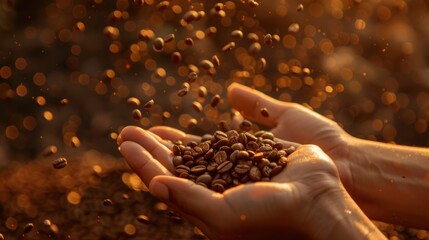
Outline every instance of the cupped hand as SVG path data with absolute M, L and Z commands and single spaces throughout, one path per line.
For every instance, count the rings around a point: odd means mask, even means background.
M 272 128 L 271 131 L 276 137 L 302 144 L 314 144 L 320 146 L 335 162 L 337 166 L 342 180 L 346 187 L 352 185 L 348 159 L 347 144 L 351 141 L 353 141 L 353 137 L 347 133 L 335 122 L 297 103 L 285 102 L 277 100 L 266 95 L 261 92 L 237 83 L 232 83 L 228 88 L 228 99 L 230 103 L 240 114 L 237 118 L 244 117 Z M 268 117 L 261 115 L 261 108 L 266 108 L 268 113 Z
M 271 179 L 271 182 L 261 182 L 241 185 L 227 190 L 221 194 L 200 186 L 189 180 L 173 176 L 174 168 L 172 161 L 171 143 L 163 139 L 184 141 L 199 140 L 197 136 L 188 135 L 176 129 L 165 127 L 156 127 L 148 131 L 135 127 L 126 127 L 121 133 L 119 138 L 120 150 L 131 168 L 135 171 L 149 188 L 151 193 L 166 203 L 179 214 L 189 220 L 198 227 L 211 239 L 302 239 L 318 232 L 324 232 L 324 228 L 328 228 L 331 220 L 319 214 L 319 204 L 326 196 L 340 195 L 345 191 L 339 180 L 337 171 L 331 159 L 317 147 L 313 145 L 306 145 L 298 147 L 296 151 L 288 157 L 289 161 L 287 167 L 280 173 Z M 318 224 L 314 224 L 314 219 L 318 219 Z

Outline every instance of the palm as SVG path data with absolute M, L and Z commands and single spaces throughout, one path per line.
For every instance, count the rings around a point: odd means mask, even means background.
M 307 201 L 322 192 L 326 191 L 334 186 L 338 186 L 338 180 L 336 170 L 332 162 L 328 157 L 322 158 L 311 149 L 306 151 L 300 149 L 310 148 L 306 146 L 298 149 L 296 154 L 290 155 L 290 163 L 286 169 L 272 179 L 272 183 L 260 183 L 245 185 L 229 189 L 222 194 L 214 194 L 209 190 L 188 181 L 174 177 L 161 180 L 166 181 L 171 181 L 174 186 L 174 199 L 170 199 L 170 206 L 179 213 L 188 218 L 212 238 L 226 239 L 230 237 L 234 239 L 260 239 L 266 237 L 273 239 L 284 237 L 284 232 L 279 234 L 278 229 L 284 229 L 281 225 L 295 226 L 295 230 L 307 220 L 310 210 Z M 133 170 L 141 177 L 145 184 L 149 185 L 159 176 L 171 176 L 174 169 L 171 159 L 172 153 L 164 139 L 189 141 L 190 140 L 199 140 L 197 136 L 188 135 L 176 129 L 165 127 L 156 127 L 149 132 L 136 127 L 126 127 L 121 134 L 121 145 L 120 150 Z M 213 204 L 217 208 L 207 208 L 207 203 Z M 258 231 L 265 228 L 273 236 L 267 236 L 267 231 Z M 298 233 L 290 230 L 287 235 Z M 193 199 L 199 199 L 201 204 L 196 203 Z M 283 219 L 286 213 L 290 218 Z

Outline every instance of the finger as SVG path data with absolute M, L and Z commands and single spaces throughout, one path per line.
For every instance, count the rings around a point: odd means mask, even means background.
M 126 160 L 131 169 L 141 178 L 144 183 L 148 186 L 153 177 L 160 175 L 171 175 L 171 173 L 159 162 L 155 159 L 153 157 L 149 152 L 140 145 L 134 142 L 130 141 L 125 141 L 120 145 L 119 150 Z
M 237 83 L 233 83 L 227 89 L 228 93 L 228 97 L 229 101 L 234 108 L 240 112 L 247 118 L 254 120 L 268 126 L 272 127 L 276 125 L 280 117 L 284 113 L 285 107 L 284 103 L 268 96 L 258 91 L 242 85 Z M 261 112 L 261 108 L 266 108 L 269 114 L 268 117 L 262 116 Z
M 178 129 L 165 126 L 157 126 L 152 128 L 148 130 L 155 134 L 164 139 L 169 139 L 167 140 L 175 141 L 179 140 L 183 142 L 185 144 L 191 141 L 194 141 L 199 142 L 202 138 L 191 134 L 187 134 L 182 131 L 178 130 Z
M 287 148 L 292 146 L 296 148 L 302 145 L 300 144 L 295 142 L 289 141 L 284 140 L 279 138 L 275 138 L 274 141 L 277 142 L 282 143 L 283 147 L 283 148 Z
M 158 176 L 152 180 L 149 186 L 149 189 L 152 194 L 168 204 L 170 204 L 181 211 L 184 215 L 192 216 L 208 225 L 215 224 L 221 217 L 227 219 L 231 213 L 231 211 L 225 201 L 222 194 L 216 193 L 206 188 L 196 184 L 186 179 L 174 177 L 162 176 Z
M 172 153 L 170 149 L 169 149 L 163 144 L 156 139 L 153 135 L 146 131 L 141 128 L 133 126 L 128 126 L 123 129 L 120 134 L 121 141 L 132 141 L 137 143 L 147 150 L 151 155 L 165 166 L 170 172 L 174 172 L 174 167 L 172 161 Z

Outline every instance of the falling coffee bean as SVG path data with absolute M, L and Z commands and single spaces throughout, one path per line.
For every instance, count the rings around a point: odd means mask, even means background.
M 61 169 L 67 166 L 67 159 L 65 158 L 59 158 L 55 159 L 52 163 L 52 164 L 55 169 Z

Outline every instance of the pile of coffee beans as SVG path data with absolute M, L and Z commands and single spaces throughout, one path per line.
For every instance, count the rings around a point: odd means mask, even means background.
M 175 172 L 177 176 L 189 179 L 200 185 L 221 193 L 227 189 L 238 185 L 250 182 L 269 181 L 273 177 L 278 174 L 287 166 L 288 160 L 287 156 L 296 150 L 293 146 L 286 147 L 280 142 L 276 140 L 271 132 L 263 131 L 258 131 L 253 134 L 248 127 L 250 121 L 246 121 L 241 124 L 241 130 L 228 130 L 226 131 L 218 130 L 213 134 L 207 134 L 201 137 L 201 142 L 191 141 L 185 145 L 180 141 L 176 141 L 172 148 L 174 154 L 173 163 L 176 169 Z

